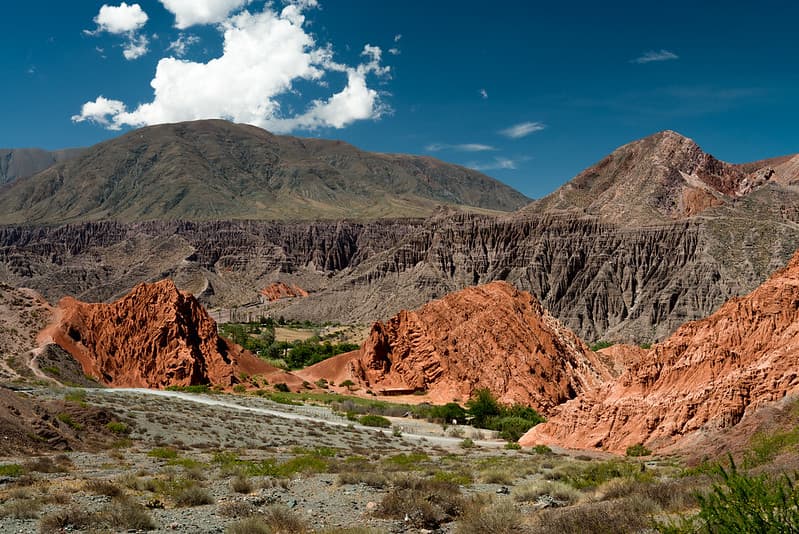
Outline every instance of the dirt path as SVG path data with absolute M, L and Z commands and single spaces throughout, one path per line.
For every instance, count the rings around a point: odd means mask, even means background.
M 325 418 L 302 414 L 291 411 L 294 407 L 286 405 L 285 410 L 241 405 L 237 403 L 220 400 L 201 395 L 180 392 L 134 388 L 117 388 L 113 389 L 98 389 L 93 392 L 104 394 L 145 395 L 178 399 L 208 406 L 216 406 L 246 412 L 277 417 L 292 420 L 310 421 L 332 426 L 345 427 L 352 425 L 352 421 L 344 420 L 333 420 Z M 403 432 L 402 437 L 412 440 L 423 441 L 429 444 L 455 447 L 459 447 L 464 438 L 427 435 Z M 505 441 L 493 440 L 473 440 L 476 446 L 491 448 L 501 448 L 505 446 Z M 385 431 L 385 429 L 365 426 L 359 426 L 359 430 L 367 431 L 376 433 Z

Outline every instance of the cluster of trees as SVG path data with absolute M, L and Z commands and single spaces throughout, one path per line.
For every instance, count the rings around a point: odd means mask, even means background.
M 515 442 L 529 429 L 545 420 L 538 412 L 531 407 L 519 404 L 508 405 L 500 404 L 488 388 L 476 390 L 464 408 L 456 403 L 449 403 L 442 406 L 434 406 L 430 408 L 429 419 L 448 424 L 454 421 L 461 422 L 470 422 L 474 427 L 498 431 L 501 438 Z
M 299 369 L 319 362 L 332 356 L 358 349 L 357 344 L 343 342 L 337 343 L 314 336 L 305 340 L 291 342 L 275 340 L 275 326 L 281 323 L 268 318 L 260 322 L 244 323 L 228 323 L 220 325 L 221 334 L 228 339 L 259 356 L 275 363 L 284 362 L 286 369 Z

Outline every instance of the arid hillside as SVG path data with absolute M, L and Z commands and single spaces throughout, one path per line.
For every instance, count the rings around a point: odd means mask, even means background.
M 634 443 L 643 443 L 652 448 L 661 449 L 676 446 L 685 438 L 734 427 L 761 407 L 799 392 L 799 252 L 785 268 L 778 271 L 748 296 L 732 299 L 706 319 L 685 324 L 670 337 L 630 364 L 629 369 L 614 381 L 592 390 L 561 406 L 548 422 L 533 429 L 521 440 L 521 444 L 552 443 L 577 448 L 599 448 L 620 453 Z
M 488 388 L 503 402 L 529 405 L 546 414 L 557 405 L 610 379 L 609 373 L 593 352 L 571 332 L 550 315 L 532 295 L 517 290 L 505 282 L 494 282 L 489 284 L 465 289 L 429 303 L 416 311 L 403 311 L 387 321 L 374 323 L 368 339 L 357 352 L 342 355 L 299 372 L 300 376 L 316 380 L 322 378 L 339 381 L 349 379 L 374 392 L 420 392 L 421 399 L 442 403 L 467 400 L 476 389 Z
M 130 294 L 111 304 L 86 304 L 71 298 L 64 298 L 59 305 L 59 320 L 46 331 L 49 336 L 82 365 L 84 373 L 111 387 L 153 387 L 203 385 L 229 387 L 239 382 L 242 375 L 259 375 L 272 378 L 276 377 L 296 385 L 297 379 L 278 370 L 218 336 L 216 325 L 195 298 L 180 292 L 169 279 L 153 284 L 139 284 Z

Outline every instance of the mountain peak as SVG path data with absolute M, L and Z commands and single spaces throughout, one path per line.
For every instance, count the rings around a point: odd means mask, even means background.
M 624 225 L 641 226 L 664 223 L 693 216 L 715 206 L 722 205 L 753 190 L 753 186 L 745 180 L 746 174 L 736 166 L 723 162 L 704 152 L 695 141 L 672 130 L 664 130 L 620 147 L 601 161 L 585 170 L 552 194 L 530 205 L 526 211 L 534 213 L 568 211 L 597 216 L 606 221 Z

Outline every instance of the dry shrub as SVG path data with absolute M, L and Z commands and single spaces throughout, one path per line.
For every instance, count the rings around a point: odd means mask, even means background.
M 225 531 L 226 534 L 273 534 L 271 527 L 260 517 L 248 517 L 230 525 Z
M 247 494 L 252 492 L 254 488 L 253 484 L 246 476 L 242 475 L 237 475 L 231 479 L 230 484 L 231 490 L 237 493 Z
M 377 510 L 378 516 L 404 520 L 407 516 L 409 525 L 419 528 L 437 528 L 442 523 L 451 521 L 462 514 L 466 507 L 466 500 L 462 495 L 458 485 L 448 482 L 412 477 L 403 477 L 395 480 L 392 488 L 383 498 Z
M 537 521 L 532 530 L 533 534 L 625 534 L 642 530 L 650 526 L 652 521 L 651 516 L 660 511 L 658 504 L 647 498 L 633 495 L 626 498 L 597 502 L 587 502 L 564 508 L 555 508 L 542 510 L 536 517 Z
M 110 497 L 118 497 L 124 494 L 123 489 L 118 485 L 108 480 L 96 479 L 85 480 L 83 486 L 85 490 L 96 495 L 102 495 Z
M 6 502 L 0 509 L 0 517 L 7 517 L 21 520 L 38 518 L 41 510 L 42 504 L 38 499 L 28 499 L 20 500 L 14 499 Z
M 523 523 L 522 515 L 512 502 L 504 501 L 486 507 L 470 506 L 467 511 L 459 521 L 455 533 L 460 534 L 515 534 L 521 531 Z
M 65 531 L 84 530 L 96 523 L 96 520 L 91 513 L 78 507 L 70 507 L 70 508 L 59 510 L 45 516 L 40 521 L 40 532 L 43 534 L 53 534 Z
M 59 456 L 58 462 L 54 461 L 52 457 L 40 457 L 30 460 L 23 465 L 24 469 L 29 472 L 50 473 L 56 473 L 67 472 L 71 463 L 68 457 Z
M 230 501 L 220 504 L 217 510 L 217 514 L 222 517 L 235 518 L 243 518 L 253 516 L 257 510 L 253 504 L 245 501 Z
M 153 519 L 142 505 L 131 499 L 115 499 L 97 514 L 102 523 L 117 530 L 134 530 L 139 531 L 156 529 L 157 525 Z
M 199 486 L 189 486 L 189 487 L 179 492 L 175 497 L 175 502 L 177 506 L 186 507 L 200 506 L 214 503 L 214 499 L 210 493 L 206 489 Z
M 649 499 L 666 511 L 670 512 L 683 510 L 697 506 L 696 493 L 701 486 L 700 481 L 688 478 L 657 481 L 639 481 L 625 478 L 611 480 L 600 486 L 597 490 L 597 496 L 602 500 L 611 500 L 635 495 Z
M 494 468 L 481 472 L 481 481 L 488 484 L 495 484 L 512 485 L 516 478 L 514 473 L 510 469 Z
M 533 502 L 546 495 L 550 497 L 560 505 L 572 505 L 579 501 L 581 497 L 581 493 L 577 490 L 567 484 L 557 481 L 552 481 L 544 480 L 523 485 L 514 489 L 513 496 L 517 502 Z
M 261 514 L 244 519 L 233 524 L 226 530 L 226 534 L 305 534 L 310 532 L 310 528 L 299 516 L 283 505 L 271 505 Z

